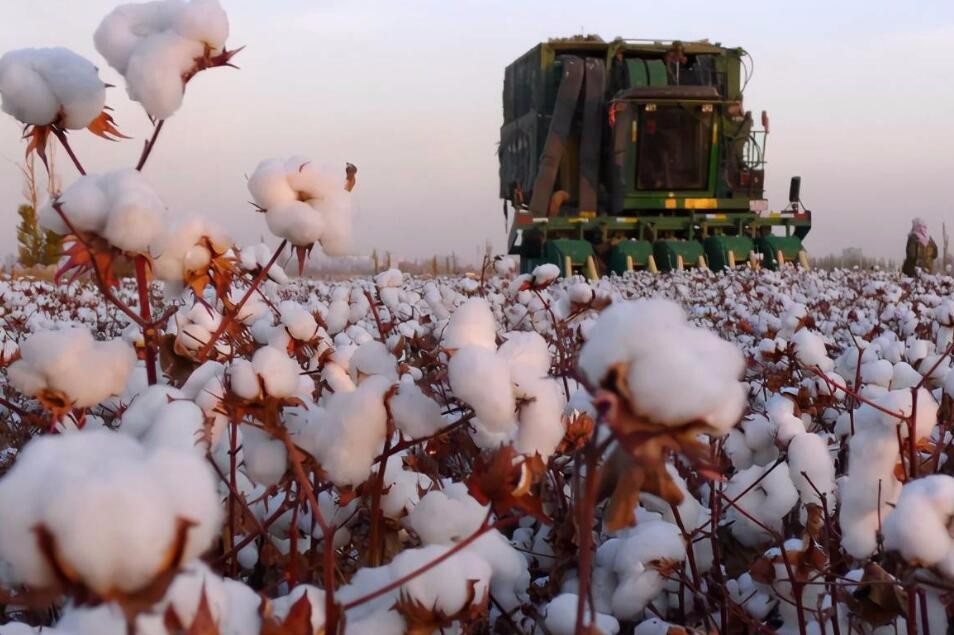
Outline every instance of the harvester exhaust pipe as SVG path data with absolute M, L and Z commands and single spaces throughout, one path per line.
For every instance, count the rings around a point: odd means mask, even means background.
M 793 176 L 790 182 L 789 201 L 792 205 L 794 211 L 797 212 L 800 204 L 800 187 L 801 181 L 800 176 Z

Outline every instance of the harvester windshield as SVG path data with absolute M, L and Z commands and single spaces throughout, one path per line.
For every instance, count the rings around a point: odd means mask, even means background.
M 636 190 L 705 190 L 708 186 L 709 163 L 712 138 L 713 114 L 711 107 L 678 104 L 660 105 L 648 104 L 640 110 L 638 125 L 638 145 L 636 167 Z

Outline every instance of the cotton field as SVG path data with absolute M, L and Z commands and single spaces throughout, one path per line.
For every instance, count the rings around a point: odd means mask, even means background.
M 504 632 L 574 633 L 578 615 L 593 632 L 668 632 L 669 628 L 794 632 L 945 632 L 954 549 L 949 529 L 954 507 L 954 479 L 948 473 L 954 278 L 863 271 L 642 274 L 594 281 L 555 279 L 548 267 L 520 276 L 509 258 L 495 259 L 480 277 L 415 278 L 392 269 L 370 278 L 331 282 L 266 277 L 256 261 L 272 259 L 264 246 L 229 255 L 239 271 L 223 295 L 154 282 L 152 311 L 162 317 L 158 383 L 148 385 L 143 338 L 128 316 L 104 307 L 93 284 L 7 280 L 2 284 L 5 445 L 0 482 L 0 568 L 8 632 L 92 633 L 133 632 L 318 633 L 333 612 L 345 633 Z M 137 309 L 136 286 L 125 280 L 115 297 Z
M 35 210 L 41 228 L 65 236 L 55 281 L 0 277 L 0 635 L 370 635 L 447 633 L 634 634 L 727 633 L 843 634 L 946 633 L 954 580 L 954 467 L 950 466 L 954 386 L 954 278 L 869 271 L 746 268 L 625 274 L 588 282 L 546 263 L 523 275 L 511 256 L 487 257 L 476 273 L 453 277 L 414 277 L 392 268 L 370 277 L 331 281 L 295 277 L 314 252 L 330 257 L 351 252 L 357 167 L 288 153 L 249 164 L 247 215 L 271 233 L 266 241 L 243 245 L 210 219 L 170 210 L 148 177 L 148 162 L 166 121 L 187 105 L 187 85 L 204 72 L 233 66 L 228 16 L 217 0 L 161 0 L 120 6 L 104 16 L 93 36 L 96 50 L 123 79 L 128 97 L 141 105 L 152 126 L 136 164 L 90 174 L 69 143 L 70 134 L 122 139 L 96 64 L 65 48 L 19 49 L 0 56 L 1 108 L 23 126 L 25 149 L 48 165 L 45 148 L 58 143 L 79 174 Z

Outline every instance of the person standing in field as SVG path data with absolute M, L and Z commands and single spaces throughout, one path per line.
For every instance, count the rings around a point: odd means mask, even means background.
M 933 264 L 938 254 L 937 246 L 929 234 L 926 223 L 920 218 L 915 218 L 912 223 L 912 228 L 908 236 L 906 247 L 906 256 L 902 268 L 902 273 L 911 276 L 915 275 L 916 269 L 920 269 L 926 272 L 932 272 Z

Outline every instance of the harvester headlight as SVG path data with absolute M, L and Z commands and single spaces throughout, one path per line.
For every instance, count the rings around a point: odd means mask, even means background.
M 749 207 L 750 211 L 759 213 L 764 212 L 768 209 L 768 201 L 765 199 L 754 199 L 749 201 Z

